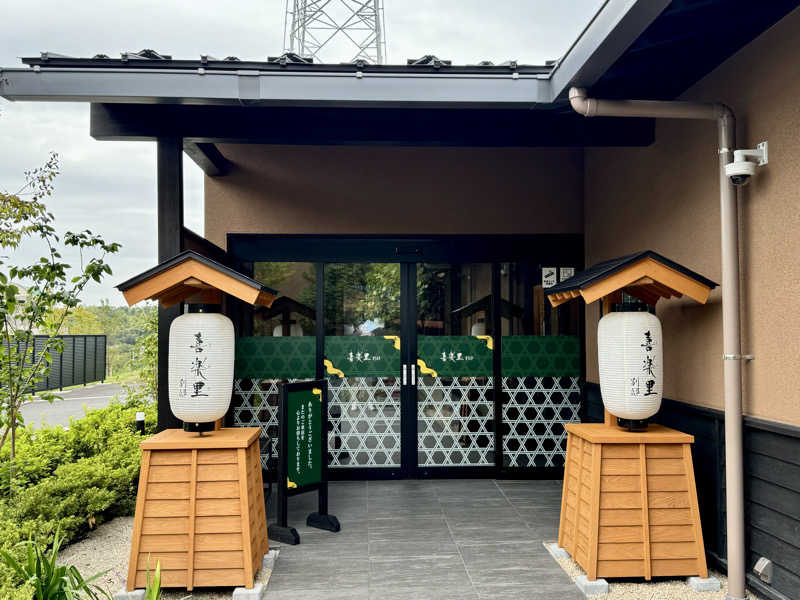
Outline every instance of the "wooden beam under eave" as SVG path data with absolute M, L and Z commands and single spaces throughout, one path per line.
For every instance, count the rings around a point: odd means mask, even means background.
M 183 145 L 183 150 L 203 171 L 207 175 L 213 177 L 227 175 L 231 168 L 232 164 L 229 160 L 225 158 L 214 143 L 195 142 L 184 140 Z
M 649 277 L 654 281 L 678 293 L 684 294 L 701 303 L 705 303 L 710 293 L 710 288 L 690 277 L 672 269 L 651 258 L 647 257 L 605 278 L 586 288 L 581 292 L 587 304 L 618 290 L 624 289 L 633 283 L 645 277 Z

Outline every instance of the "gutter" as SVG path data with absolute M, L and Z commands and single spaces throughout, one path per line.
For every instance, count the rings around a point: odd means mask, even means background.
M 737 198 L 735 188 L 725 173 L 725 165 L 731 162 L 735 145 L 735 115 L 725 104 L 676 101 L 608 100 L 590 98 L 584 88 L 570 88 L 569 99 L 573 109 L 586 117 L 600 116 L 713 120 L 717 122 L 718 132 L 721 232 L 724 396 L 725 434 L 728 591 L 726 600 L 745 600 L 745 588 L 744 491 L 743 487 L 741 342 Z

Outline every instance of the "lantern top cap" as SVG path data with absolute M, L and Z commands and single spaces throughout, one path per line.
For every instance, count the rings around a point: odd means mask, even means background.
M 158 300 L 165 308 L 195 297 L 201 303 L 219 303 L 213 300 L 221 297 L 221 291 L 253 305 L 270 306 L 279 292 L 239 272 L 194 251 L 185 251 L 116 286 L 123 294 L 129 306 L 146 299 Z
M 587 304 L 604 297 L 623 291 L 653 306 L 660 298 L 681 297 L 685 295 L 701 303 L 705 303 L 711 290 L 718 286 L 715 282 L 651 250 L 647 250 L 599 263 L 550 288 L 546 292 L 552 306 L 557 306 L 579 296 L 584 298 Z

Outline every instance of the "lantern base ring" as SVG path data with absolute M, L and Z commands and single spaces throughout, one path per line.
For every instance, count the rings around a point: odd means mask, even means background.
M 189 432 L 196 432 L 201 435 L 205 432 L 213 431 L 215 428 L 215 424 L 212 420 L 212 422 L 194 423 L 196 422 L 184 422 L 183 426 L 183 430 Z
M 619 427 L 626 429 L 629 431 L 646 431 L 648 428 L 648 419 L 624 419 L 618 417 L 617 420 Z

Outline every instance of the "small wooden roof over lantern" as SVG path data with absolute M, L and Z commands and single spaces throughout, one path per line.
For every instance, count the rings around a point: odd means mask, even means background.
M 193 251 L 186 251 L 116 286 L 123 294 L 129 307 L 145 299 L 158 300 L 162 307 L 166 308 L 185 301 L 192 301 L 205 304 L 220 304 L 223 292 L 253 305 L 271 306 L 278 292 L 247 276 Z
M 581 296 L 587 304 L 599 299 L 604 299 L 604 312 L 607 312 L 605 304 L 620 297 L 623 292 L 653 306 L 662 298 L 679 298 L 685 295 L 702 304 L 706 302 L 711 291 L 717 284 L 699 274 L 652 251 L 648 250 L 599 263 L 550 288 L 546 292 L 551 305 L 555 307 Z
M 706 302 L 711 291 L 717 284 L 699 274 L 652 251 L 644 251 L 597 264 L 548 289 L 546 293 L 552 306 L 556 307 L 577 297 L 582 297 L 588 305 L 598 299 L 603 301 L 602 311 L 604 315 L 611 311 L 612 302 L 621 302 L 622 292 L 626 293 L 654 307 L 659 299 L 687 296 L 702 304 Z M 615 420 L 609 412 L 604 409 L 606 426 L 612 426 Z

